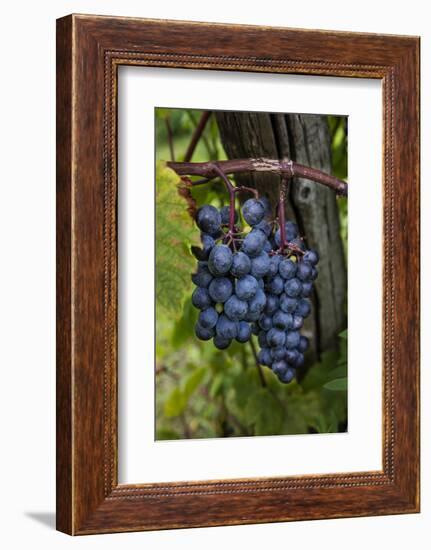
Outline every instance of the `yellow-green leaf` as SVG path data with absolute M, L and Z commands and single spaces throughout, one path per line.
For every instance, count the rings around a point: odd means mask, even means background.
M 189 246 L 197 243 L 197 232 L 194 227 L 194 223 L 187 210 L 187 201 L 178 194 L 178 185 L 181 181 L 178 175 L 163 162 L 158 162 L 156 169 L 156 304 L 167 314 L 176 319 L 181 315 L 185 296 L 191 294 L 191 284 L 190 275 L 195 267 L 195 261 L 189 251 Z

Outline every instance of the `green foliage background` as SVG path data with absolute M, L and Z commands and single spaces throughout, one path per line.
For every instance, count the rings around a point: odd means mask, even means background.
M 201 114 L 199 110 L 156 109 L 156 279 L 156 439 L 204 438 L 217 437 L 338 432 L 347 430 L 347 330 L 339 335 L 339 350 L 324 353 L 319 362 L 312 366 L 300 383 L 295 381 L 288 385 L 281 384 L 268 368 L 262 367 L 267 387 L 262 387 L 251 347 L 234 343 L 225 351 L 219 351 L 209 342 L 201 342 L 194 335 L 194 326 L 197 316 L 190 299 L 193 288 L 190 277 L 195 268 L 195 261 L 190 252 L 190 245 L 199 243 L 199 233 L 187 212 L 187 203 L 177 192 L 178 176 L 162 162 L 171 159 L 173 151 L 176 160 L 182 160 Z M 344 180 L 347 176 L 347 118 L 327 116 L 332 138 L 333 173 Z M 220 140 L 215 117 L 211 117 L 193 155 L 193 162 L 227 158 Z M 192 194 L 198 206 L 208 203 L 220 206 L 228 202 L 222 185 L 212 183 L 192 189 Z M 342 239 L 347 253 L 347 201 L 342 199 L 339 203 Z M 173 137 L 170 142 L 168 138 L 169 131 Z

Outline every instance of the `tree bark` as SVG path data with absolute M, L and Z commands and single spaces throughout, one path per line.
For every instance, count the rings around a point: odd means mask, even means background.
M 313 313 L 305 322 L 303 333 L 310 338 L 310 352 L 307 358 L 309 363 L 318 358 L 323 351 L 334 348 L 337 343 L 337 334 L 346 327 L 346 306 L 347 288 L 345 259 L 339 229 L 339 219 L 335 193 L 331 189 L 295 177 L 289 184 L 289 195 L 286 204 L 286 218 L 296 221 L 308 247 L 317 249 L 320 255 L 319 275 L 316 281 L 313 299 Z M 310 115 L 224 112 L 218 111 L 216 115 L 222 141 L 228 158 L 266 157 L 283 159 L 289 158 L 297 162 L 331 173 L 331 150 L 330 135 L 326 117 L 318 115 Z M 270 173 L 236 174 L 238 184 L 256 188 L 270 199 L 274 216 L 279 193 L 280 176 Z

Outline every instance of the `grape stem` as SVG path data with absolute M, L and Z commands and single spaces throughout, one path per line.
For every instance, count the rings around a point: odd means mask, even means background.
M 255 362 L 259 377 L 262 387 L 267 387 L 267 383 L 261 366 L 259 361 L 257 352 L 255 344 L 252 336 L 249 341 L 252 352 Z
M 279 200 L 278 211 L 279 222 L 280 234 L 280 248 L 282 255 L 286 246 L 286 241 L 285 218 L 285 200 L 287 192 L 288 186 L 288 179 L 286 176 L 282 176 L 280 186 Z
M 228 174 L 234 174 L 248 172 L 270 172 L 286 176 L 287 178 L 298 177 L 319 183 L 328 187 L 337 193 L 338 195 L 347 196 L 348 190 L 348 186 L 344 181 L 324 172 L 295 162 L 291 160 L 283 160 L 263 158 L 250 158 L 248 159 L 233 159 L 221 161 L 195 162 L 167 162 L 167 165 L 172 169 L 180 176 L 202 176 L 206 179 L 196 182 L 192 182 L 192 185 L 200 185 L 217 177 Z
M 184 162 L 189 162 L 191 159 L 198 143 L 202 135 L 208 121 L 212 113 L 211 111 L 204 111 L 201 116 L 200 120 L 195 129 L 191 140 L 184 157 Z
M 229 235 L 231 238 L 234 233 L 235 217 L 235 188 L 228 178 L 225 173 L 218 165 L 218 163 L 214 163 L 214 169 L 217 173 L 223 180 L 229 195 L 229 206 L 230 204 L 229 213 Z

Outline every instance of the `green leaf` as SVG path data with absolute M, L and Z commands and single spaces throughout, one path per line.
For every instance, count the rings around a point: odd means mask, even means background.
M 157 430 L 156 437 L 157 440 L 173 440 L 180 439 L 180 435 L 174 430 L 167 428 L 159 428 L 161 429 Z
M 332 380 L 324 385 L 323 387 L 328 390 L 335 391 L 346 391 L 347 389 L 347 378 L 338 378 L 333 380 Z
M 205 375 L 206 369 L 204 366 L 193 371 L 186 380 L 184 387 L 183 393 L 186 400 L 188 400 L 193 393 L 202 382 Z
M 266 388 L 261 388 L 251 395 L 247 403 L 245 411 L 248 417 L 255 427 L 255 435 L 274 435 L 280 433 L 283 421 L 283 410 L 275 398 L 270 394 Z
M 187 404 L 187 400 L 181 389 L 177 387 L 172 390 L 164 405 L 164 413 L 166 417 L 172 417 L 179 416 L 184 410 Z
M 187 211 L 187 203 L 178 193 L 179 176 L 172 170 L 168 168 L 164 162 L 158 161 L 156 169 L 156 305 L 166 314 L 178 320 L 182 312 L 185 295 L 191 295 L 191 284 L 190 275 L 194 268 L 195 262 L 189 251 L 189 246 L 195 243 L 197 233 L 193 227 L 193 223 Z

